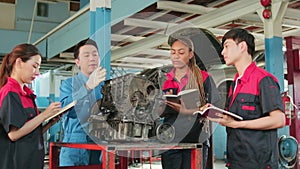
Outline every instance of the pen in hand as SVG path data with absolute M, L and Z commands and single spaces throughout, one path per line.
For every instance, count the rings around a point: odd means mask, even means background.
M 58 115 L 58 116 L 51 119 L 50 121 L 54 122 L 54 123 L 58 122 L 61 118 L 61 115 Z M 49 104 L 55 103 L 55 102 L 51 97 L 47 97 L 48 101 L 49 99 Z

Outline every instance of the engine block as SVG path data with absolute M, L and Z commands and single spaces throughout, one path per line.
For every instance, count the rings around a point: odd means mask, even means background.
M 150 76 L 130 74 L 106 81 L 102 88 L 103 97 L 95 103 L 91 111 L 91 115 L 89 119 L 89 134 L 101 140 L 112 141 L 147 141 L 151 136 L 151 131 L 155 130 L 156 121 L 159 119 L 159 114 L 160 110 L 164 104 L 162 104 L 162 93 L 157 80 L 158 71 L 154 71 Z M 151 76 L 155 76 L 155 78 L 151 80 Z

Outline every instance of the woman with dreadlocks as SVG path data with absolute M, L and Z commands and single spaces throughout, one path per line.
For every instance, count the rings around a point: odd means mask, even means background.
M 194 46 L 192 40 L 186 36 L 176 36 L 175 33 L 168 38 L 168 43 L 171 47 L 171 52 L 170 57 L 173 67 L 169 73 L 168 71 L 166 80 L 163 84 L 163 92 L 166 94 L 177 94 L 181 91 L 189 89 L 197 89 L 199 94 L 196 96 L 200 98 L 193 98 L 189 100 L 181 100 L 181 103 L 177 103 L 170 101 L 166 101 L 167 106 L 163 113 L 164 123 L 169 123 L 173 125 L 175 129 L 175 137 L 173 142 L 178 143 L 198 143 L 200 134 L 204 125 L 206 118 L 199 115 L 193 115 L 193 113 L 208 103 L 216 102 L 220 98 L 214 82 L 210 75 L 206 71 L 202 70 L 197 66 L 194 51 Z M 174 149 L 166 151 L 162 155 L 162 165 L 163 169 L 191 169 L 191 149 Z M 193 108 L 187 108 L 185 105 L 189 102 L 193 102 L 198 99 L 197 105 Z

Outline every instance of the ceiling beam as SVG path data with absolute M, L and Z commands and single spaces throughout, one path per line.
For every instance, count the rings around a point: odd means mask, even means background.
M 126 18 L 124 24 L 128 26 L 132 26 L 148 28 L 159 28 L 164 29 L 170 27 L 176 26 L 180 25 L 175 23 L 171 23 L 156 21 L 151 21 L 143 19 L 138 19 L 128 18 L 127 20 Z M 223 35 L 229 30 L 224 29 L 212 28 L 208 28 L 208 30 L 212 32 L 215 35 Z M 262 34 L 254 33 L 252 34 L 256 37 L 255 38 L 263 40 L 264 39 L 264 35 Z
M 90 24 L 89 15 L 89 5 L 87 5 L 72 16 L 45 35 L 32 44 L 37 45 L 43 50 L 41 52 L 47 51 L 47 54 L 42 53 L 49 58 L 53 57 L 63 51 L 68 49 L 81 40 L 85 38 L 89 37 L 89 28 Z M 112 0 L 112 8 L 114 9 L 111 13 L 111 17 L 112 25 L 117 23 L 128 17 L 128 16 L 140 11 L 140 10 L 145 8 L 154 3 L 158 0 L 132 0 L 128 1 L 120 0 Z M 124 6 L 128 6 L 127 5 L 131 7 L 124 11 Z M 74 36 L 74 32 L 76 32 L 76 36 Z
M 161 1 L 157 2 L 157 9 L 170 10 L 179 12 L 183 12 L 193 14 L 206 14 L 219 8 L 208 7 L 202 6 L 201 5 L 185 4 L 180 2 L 166 1 Z M 300 24 L 298 20 L 300 15 L 300 10 L 288 8 L 285 15 L 286 18 L 283 21 L 283 26 L 295 28 L 299 28 Z M 257 14 L 247 14 L 249 15 L 239 16 L 238 19 L 246 20 L 250 20 L 259 23 L 263 26 L 263 23 Z M 233 13 L 229 11 L 228 13 L 232 14 Z M 233 9 L 229 9 L 233 11 L 235 10 Z M 260 7 L 262 6 L 257 6 Z M 291 19 L 286 19 L 289 18 Z
M 170 1 L 158 1 L 157 4 L 157 9 L 160 9 L 174 11 L 186 13 L 199 14 L 203 14 L 208 13 L 214 10 L 215 10 L 215 8 L 202 6 L 200 5 L 189 4 L 180 2 Z
M 299 20 L 295 20 L 287 19 L 283 18 L 282 25 L 287 27 L 296 28 L 300 28 L 300 24 Z
M 145 37 L 137 36 L 127 35 L 111 34 L 111 40 L 114 41 L 119 41 L 134 42 L 142 39 Z
M 143 54 L 155 56 L 162 56 L 167 58 L 168 60 L 170 56 L 170 51 L 168 50 L 152 49 L 147 49 L 142 51 L 141 51 L 137 54 Z
M 296 9 L 288 8 L 287 9 L 285 13 L 285 17 L 289 18 L 293 18 L 294 19 L 299 20 L 300 12 L 300 10 Z
M 125 62 L 127 62 L 141 64 L 161 64 L 166 65 L 171 64 L 171 60 L 169 59 L 155 59 L 149 58 L 133 57 L 125 57 L 127 58 L 123 58 L 116 61 Z
M 147 49 L 151 49 L 152 48 L 160 45 L 166 42 L 167 40 L 167 36 L 162 34 L 156 34 L 138 41 L 118 49 L 112 50 L 111 55 L 111 61 L 117 60 L 122 58 L 128 56 L 132 55 Z
M 111 65 L 113 67 L 118 67 L 127 68 L 142 69 L 150 69 L 163 66 L 165 65 L 161 64 L 143 64 L 137 63 L 139 64 L 125 63 L 116 63 L 112 62 Z
M 283 33 L 284 38 L 285 37 L 292 36 L 300 36 L 300 29 L 296 29 L 288 31 L 287 31 Z
M 204 28 L 213 27 L 217 26 L 226 22 L 228 22 L 238 18 L 239 17 L 251 13 L 255 12 L 257 9 L 262 7 L 259 1 L 240 0 L 242 1 L 236 1 L 230 4 L 212 11 L 206 14 L 204 14 L 192 20 L 188 23 L 184 23 L 180 25 L 180 27 L 176 26 L 169 28 L 170 30 L 175 29 L 183 28 L 185 26 L 190 26 L 191 23 L 196 26 L 199 26 Z M 112 50 L 111 60 L 113 61 L 128 56 L 135 54 L 146 49 L 150 49 L 154 47 L 158 46 L 166 42 L 168 35 L 166 34 L 156 34 L 126 46 L 118 49 Z M 179 5 L 178 8 L 182 8 Z M 171 33 L 173 32 L 168 32 Z
M 203 14 L 201 16 L 191 20 L 191 23 L 204 28 L 214 27 L 214 26 L 222 24 L 233 20 L 250 13 L 256 12 L 256 9 L 258 9 L 262 7 L 259 1 L 240 0 L 220 8 L 215 8 L 205 7 L 198 5 L 184 4 L 186 3 L 167 1 L 159 1 L 157 2 L 158 6 L 158 9 L 169 10 L 170 8 L 174 11 L 181 12 L 185 12 L 195 14 Z
M 124 20 L 124 25 L 130 26 L 141 27 L 157 29 L 165 29 L 169 27 L 177 26 L 179 24 L 174 23 L 171 23 L 159 21 L 153 21 L 145 19 L 138 19 L 132 18 L 128 18 Z
M 190 22 L 195 25 L 198 26 L 205 28 L 215 27 L 215 26 L 237 19 L 242 16 L 255 12 L 256 12 L 257 9 L 262 8 L 262 7 L 259 1 L 239 0 L 241 1 L 236 1 L 230 4 L 212 11 L 208 13 L 191 20 Z

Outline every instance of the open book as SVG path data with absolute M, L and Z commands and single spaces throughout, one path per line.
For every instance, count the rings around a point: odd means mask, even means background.
M 202 111 L 197 111 L 192 114 L 196 114 L 199 113 L 199 114 L 213 118 L 220 118 L 215 114 L 219 113 L 222 113 L 230 116 L 234 118 L 239 120 L 243 120 L 244 119 L 240 116 L 233 113 L 219 108 L 214 106 L 211 106 Z
M 45 120 L 46 121 L 48 121 L 53 118 L 68 111 L 69 110 L 74 106 L 75 106 L 75 105 L 77 102 L 77 100 L 74 100 L 74 101 L 70 103 L 64 107 L 58 112 L 54 114 Z
M 186 107 L 186 108 L 191 109 L 199 107 L 198 105 L 200 102 L 200 93 L 198 89 L 186 89 L 188 90 L 183 90 L 176 95 L 173 95 L 167 94 L 163 96 L 169 101 L 175 102 L 177 103 L 181 103 L 181 101 L 183 101 Z

